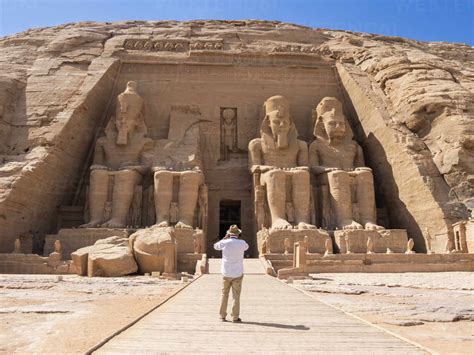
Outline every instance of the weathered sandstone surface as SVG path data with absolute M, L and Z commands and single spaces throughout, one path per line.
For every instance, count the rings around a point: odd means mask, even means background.
M 82 248 L 72 253 L 71 255 L 76 271 L 79 275 L 92 277 L 97 276 L 114 277 L 128 275 L 136 272 L 138 268 L 134 258 L 133 253 L 130 247 L 128 238 L 124 238 L 113 236 L 104 239 L 98 240 L 94 245 Z
M 24 232 L 39 236 L 55 232 L 59 205 L 79 205 L 95 142 L 111 115 L 113 101 L 127 80 L 137 80 L 149 105 L 145 117 L 151 138 L 166 140 L 168 131 L 180 137 L 187 136 L 170 118 L 185 105 L 200 107 L 199 152 L 187 147 L 187 139 L 178 144 L 183 154 L 203 161 L 205 179 L 214 188 L 236 187 L 233 179 L 239 178 L 243 185 L 250 183 L 246 170 L 239 170 L 234 161 L 220 171 L 220 119 L 213 102 L 225 107 L 238 107 L 244 116 L 238 127 L 240 131 L 236 149 L 245 151 L 250 140 L 256 137 L 262 97 L 278 94 L 288 95 L 292 104 L 291 110 L 301 138 L 310 144 L 312 133 L 311 110 L 323 96 L 340 96 L 356 137 L 363 149 L 367 165 L 372 168 L 375 180 L 377 206 L 387 211 L 388 228 L 406 229 L 418 252 L 426 250 L 423 234 L 426 228 L 430 230 L 432 251 L 443 251 L 452 222 L 466 218 L 474 203 L 474 48 L 463 44 L 429 43 L 393 37 L 309 28 L 285 23 L 261 21 L 171 21 L 151 22 L 135 21 L 111 23 L 80 23 L 27 31 L 0 39 L 0 252 L 11 252 L 15 238 Z M 206 100 L 201 97 L 211 85 L 214 89 Z M 217 235 L 217 224 L 209 227 L 209 235 Z M 316 90 L 305 81 L 313 77 Z M 156 86 L 153 80 L 167 80 Z

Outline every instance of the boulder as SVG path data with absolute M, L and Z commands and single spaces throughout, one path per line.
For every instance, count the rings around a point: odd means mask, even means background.
M 92 246 L 79 249 L 71 254 L 74 265 L 76 269 L 76 273 L 83 276 L 86 275 L 90 277 L 96 276 L 113 277 L 126 275 L 134 273 L 138 270 L 132 251 L 130 248 L 128 238 L 124 238 L 114 236 L 99 240 Z
M 172 227 L 164 227 L 152 226 L 152 227 L 140 230 L 130 236 L 130 245 L 136 259 L 140 273 L 150 273 L 154 271 L 159 271 L 162 273 L 176 273 L 176 240 L 174 230 Z

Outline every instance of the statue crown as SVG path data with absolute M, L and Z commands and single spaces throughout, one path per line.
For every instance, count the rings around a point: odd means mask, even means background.
M 285 97 L 280 95 L 276 95 L 269 98 L 265 101 L 264 105 L 265 109 L 265 113 L 267 114 L 270 112 L 277 110 L 281 110 L 282 108 L 288 111 L 289 111 L 289 102 Z

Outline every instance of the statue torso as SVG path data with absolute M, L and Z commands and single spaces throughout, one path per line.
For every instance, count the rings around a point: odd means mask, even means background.
M 148 139 L 143 137 L 135 137 L 131 136 L 129 140 L 128 144 L 124 146 L 117 145 L 115 140 L 104 138 L 100 143 L 104 151 L 105 157 L 105 161 L 108 168 L 115 169 L 119 169 L 125 162 L 128 165 L 140 165 L 140 160 L 143 149 L 145 144 L 147 143 Z
M 298 166 L 298 161 L 299 145 L 297 140 L 292 144 L 290 143 L 288 147 L 283 149 L 279 149 L 275 147 L 262 146 L 264 145 L 263 138 L 260 141 L 262 151 L 263 161 L 263 165 L 267 165 L 282 168 L 289 168 Z
M 310 154 L 317 154 L 320 167 L 321 166 L 332 168 L 339 168 L 345 170 L 350 170 L 355 168 L 354 163 L 357 153 L 358 146 L 356 142 L 352 141 L 346 142 L 336 145 L 330 145 L 327 141 L 317 140 L 311 144 L 310 150 Z
M 134 93 L 130 93 L 124 92 L 118 96 L 117 105 L 117 112 L 121 112 L 121 114 L 126 114 L 130 118 L 135 119 L 139 114 L 141 112 L 144 101 L 138 94 Z

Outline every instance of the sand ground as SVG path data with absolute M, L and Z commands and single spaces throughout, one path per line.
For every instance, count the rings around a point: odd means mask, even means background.
M 140 276 L 116 278 L 85 278 L 72 275 L 64 276 L 64 280 L 57 282 L 54 275 L 0 275 L 0 353 L 82 353 L 103 339 L 161 302 L 185 286 L 182 282 Z M 304 290 L 317 299 L 334 306 L 442 354 L 472 354 L 474 347 L 474 273 L 450 272 L 446 273 L 363 274 L 312 274 L 311 279 L 297 280 L 288 285 Z
M 293 286 L 307 291 L 316 298 L 386 329 L 418 343 L 440 354 L 474 354 L 474 273 L 464 272 L 447 272 L 443 273 L 346 274 L 311 274 L 312 280 L 294 280 Z
M 83 353 L 100 341 L 161 302 L 184 286 L 180 281 L 169 281 L 156 278 L 139 276 L 115 278 L 85 278 L 73 275 L 64 276 L 63 281 L 56 282 L 56 275 L 0 275 L 0 353 L 8 354 L 15 353 L 45 353 L 70 354 Z

